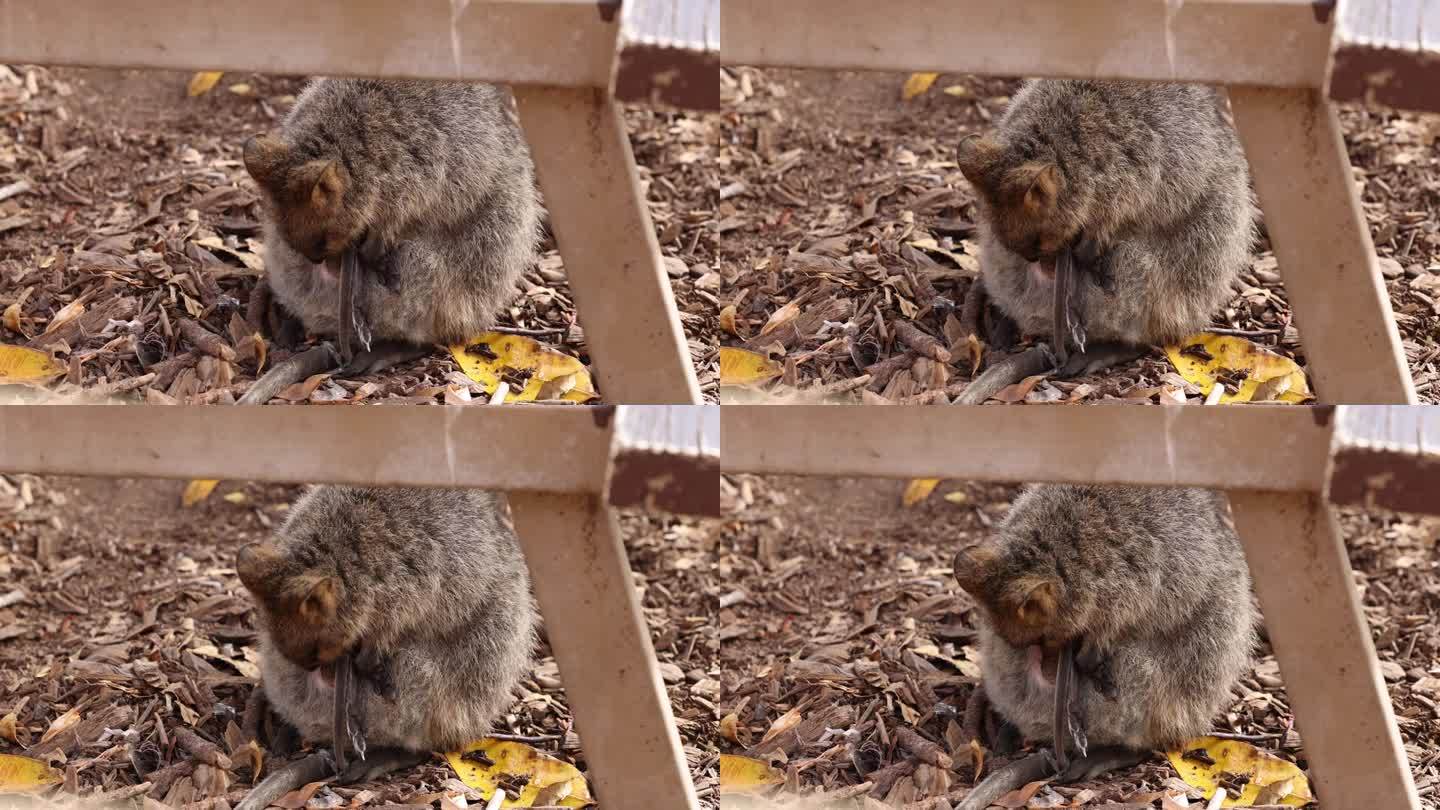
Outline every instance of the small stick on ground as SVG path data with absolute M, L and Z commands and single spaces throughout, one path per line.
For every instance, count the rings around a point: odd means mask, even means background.
M 870 793 L 872 797 L 879 798 L 887 795 L 898 780 L 913 773 L 916 767 L 914 762 L 906 759 L 894 763 L 884 768 L 878 769 L 863 776 L 868 780 L 874 783 Z
M 1023 352 L 1009 356 L 989 368 L 966 387 L 954 404 L 965 405 L 977 405 L 983 403 L 999 391 L 1028 377 L 1048 372 L 1054 369 L 1054 356 L 1046 344 L 1039 344 Z
M 179 319 L 177 323 L 181 335 L 193 345 L 199 352 L 233 363 L 236 359 L 235 350 L 220 336 L 206 329 L 197 322 L 190 319 Z
M 1000 798 L 1013 790 L 1017 790 L 1032 782 L 1046 778 L 1053 773 L 1054 762 L 1046 751 L 1027 756 L 993 772 L 967 795 L 954 810 L 985 810 Z
M 920 354 L 941 363 L 948 363 L 951 358 L 951 354 L 941 341 L 924 332 L 909 321 L 895 320 L 891 325 L 897 338 L 906 345 Z
M 333 346 L 327 342 L 290 357 L 285 361 L 274 366 L 250 387 L 236 404 L 240 405 L 263 405 L 286 388 L 315 374 L 338 368 L 339 358 Z
M 334 762 L 328 751 L 320 751 L 273 772 L 250 792 L 243 801 L 236 805 L 235 810 L 264 810 L 287 793 L 302 788 L 309 783 L 325 779 L 335 773 Z
M 183 761 L 151 772 L 144 777 L 152 785 L 147 794 L 153 798 L 160 798 L 167 794 L 175 781 L 181 777 L 193 775 L 194 763 L 187 761 Z
M 566 333 L 568 329 L 558 327 L 529 329 L 525 328 L 504 326 L 495 325 L 490 327 L 488 331 L 503 334 L 536 337 L 541 337 L 559 335 Z
M 216 744 L 204 739 L 190 729 L 178 726 L 173 729 L 173 735 L 177 743 L 193 756 L 196 761 L 227 771 L 231 770 L 233 766 L 231 760 Z
M 534 745 L 535 744 L 558 741 L 562 739 L 562 735 L 527 735 L 505 734 L 487 734 L 486 738 L 504 742 L 514 742 Z
M 891 357 L 867 366 L 863 371 L 870 376 L 868 387 L 873 391 L 878 392 L 884 389 L 894 375 L 900 371 L 911 368 L 918 355 L 913 350 L 895 354 Z
M 923 762 L 949 771 L 953 766 L 953 760 L 939 745 L 925 738 L 910 728 L 902 726 L 897 728 L 895 734 L 897 742 Z

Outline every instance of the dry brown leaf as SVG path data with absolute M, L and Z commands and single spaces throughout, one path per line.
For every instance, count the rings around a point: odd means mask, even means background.
M 766 335 L 795 319 L 801 312 L 798 300 L 792 300 L 781 307 L 772 314 L 759 332 L 760 337 Z
M 794 708 L 782 715 L 773 722 L 761 740 L 762 744 L 789 730 L 801 722 L 802 717 L 798 708 Z
M 42 736 L 40 742 L 46 742 L 77 724 L 81 720 L 80 709 L 76 707 L 57 717 Z

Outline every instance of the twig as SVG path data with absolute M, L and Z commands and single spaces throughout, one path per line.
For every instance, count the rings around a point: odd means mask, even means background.
M 1019 382 L 1028 377 L 1048 372 L 1054 368 L 1054 356 L 1046 344 L 1039 344 L 1021 353 L 1012 355 L 992 365 L 966 387 L 954 404 L 975 405 L 981 404 L 1006 387 Z
M 182 761 L 151 772 L 145 777 L 152 786 L 148 794 L 153 798 L 159 799 L 164 796 L 171 788 L 175 781 L 181 777 L 190 776 L 194 770 L 194 764 L 189 761 Z
M 496 326 L 491 326 L 488 331 L 503 334 L 537 337 L 550 336 L 564 334 L 568 329 L 559 327 L 530 329 L 516 327 Z
M 1208 733 L 1209 736 L 1219 739 L 1255 742 L 1263 742 L 1283 738 L 1283 733 L 1268 733 L 1251 735 L 1238 733 L 1213 731 Z
M 1272 336 L 1281 334 L 1283 330 L 1278 328 L 1272 329 L 1263 329 L 1249 330 L 1219 327 L 1211 327 L 1204 330 L 1211 333 L 1221 335 L 1245 337 L 1259 337 Z
M 953 760 L 939 745 L 925 738 L 910 728 L 902 726 L 897 728 L 895 734 L 897 742 L 923 762 L 949 771 L 953 766 Z
M 970 792 L 954 810 L 984 810 L 997 801 L 1001 797 L 1034 781 L 1044 779 L 1053 772 L 1053 761 L 1047 752 L 1040 752 L 1011 763 L 1000 769 L 993 772 Z
M 25 600 L 27 596 L 26 592 L 19 589 L 15 589 L 0 597 L 0 608 L 6 608 Z
M 80 800 L 80 806 L 111 806 L 148 793 L 152 788 L 152 783 L 147 781 L 139 784 L 120 787 L 110 792 L 98 791 Z
M 889 358 L 867 366 L 864 370 L 871 377 L 868 387 L 873 391 L 878 392 L 884 389 L 894 375 L 900 371 L 911 368 L 918 355 L 915 351 L 905 351 L 894 355 Z
M 515 742 L 534 745 L 533 744 L 558 741 L 562 739 L 562 735 L 526 735 L 504 734 L 489 734 L 484 737 L 494 740 L 505 742 Z
M 328 751 L 322 750 L 273 772 L 250 792 L 243 801 L 236 805 L 235 810 L 264 810 L 281 797 L 293 790 L 297 790 L 312 782 L 325 779 L 335 773 L 333 758 Z
M 206 329 L 194 320 L 182 318 L 177 323 L 180 334 L 202 353 L 233 363 L 236 359 L 235 350 L 220 336 Z
M 0 202 L 31 190 L 32 186 L 30 182 L 26 180 L 22 180 L 0 187 Z
M 173 729 L 176 742 L 193 756 L 196 761 L 203 763 L 228 771 L 232 769 L 233 765 L 230 759 L 216 744 L 202 738 L 192 730 L 188 728 L 178 726 Z
M 263 405 L 287 387 L 313 375 L 334 369 L 339 366 L 339 358 L 333 346 L 327 342 L 293 356 L 274 366 L 250 387 L 236 404 L 241 405 Z
M 920 354 L 942 363 L 948 363 L 952 356 L 940 340 L 922 331 L 912 323 L 908 321 L 896 320 L 891 324 L 897 338 L 906 345 Z

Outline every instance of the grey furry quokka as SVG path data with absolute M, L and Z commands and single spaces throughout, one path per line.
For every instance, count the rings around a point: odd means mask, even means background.
M 529 152 L 510 110 L 508 91 L 495 86 L 475 83 L 322 78 L 306 86 L 277 134 L 254 137 L 245 144 L 244 163 L 265 197 L 264 255 L 269 282 L 278 301 L 312 333 L 332 335 L 338 331 L 340 255 L 356 248 L 365 280 L 357 292 L 357 305 L 375 338 L 417 346 L 460 343 L 486 330 L 513 297 L 519 275 L 536 260 L 541 215 Z
M 1213 87 L 1189 84 L 1045 79 L 1026 82 L 991 134 L 963 139 L 958 149 L 958 166 L 978 194 L 980 259 L 985 289 L 997 307 L 1025 333 L 1053 339 L 1056 256 L 1073 247 L 1081 273 L 1071 304 L 1095 350 L 1076 360 L 1069 373 L 1086 373 L 1142 353 L 1147 345 L 1171 343 L 1204 328 L 1233 293 L 1234 282 L 1250 261 L 1258 213 L 1251 190 L 1246 162 L 1234 131 L 1221 113 L 1222 98 Z
M 1231 700 L 1233 688 L 1250 668 L 1258 619 L 1251 595 L 1247 565 L 1221 492 L 1197 489 L 1047 485 L 1027 487 L 993 535 L 958 552 L 953 563 L 958 583 L 979 605 L 979 643 L 984 691 L 994 709 L 1029 740 L 1053 742 L 1057 653 L 1066 644 L 1079 643 L 1073 704 L 1091 748 L 1090 756 L 1071 777 L 1084 778 L 1208 732 L 1215 716 Z
M 536 636 L 536 620 L 525 562 L 512 529 L 502 520 L 503 496 L 484 491 L 465 490 L 328 487 L 311 488 L 295 504 L 272 540 L 248 545 L 239 552 L 236 570 L 259 607 L 262 685 L 272 709 L 311 742 L 333 743 L 336 660 L 353 655 L 368 744 L 411 754 L 414 761 L 431 751 L 450 751 L 484 736 L 513 700 L 518 682 L 529 669 Z

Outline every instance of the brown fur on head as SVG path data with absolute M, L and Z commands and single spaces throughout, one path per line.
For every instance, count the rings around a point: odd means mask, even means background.
M 1060 619 L 1061 581 L 1051 574 L 1025 572 L 990 545 L 984 542 L 961 549 L 953 560 L 954 575 L 958 583 L 976 602 L 984 612 L 998 635 L 1014 646 L 1022 648 L 1036 643 L 1054 647 L 1068 640 Z
M 961 172 L 974 187 L 998 239 L 1010 250 L 1031 261 L 1051 259 L 1078 236 L 1079 226 L 1063 210 L 1060 203 L 1066 187 L 1065 178 L 1055 163 L 1047 160 L 1016 160 L 1005 148 L 990 137 L 971 136 L 962 140 L 957 150 L 957 159 Z
M 344 586 L 335 574 L 300 567 L 271 544 L 252 543 L 239 550 L 236 567 L 241 581 L 255 597 L 272 638 L 282 655 L 302 668 L 311 669 L 330 664 L 358 641 L 344 615 Z
M 247 170 L 264 192 L 273 209 L 283 236 L 293 249 L 317 263 L 337 257 L 364 232 L 364 224 L 352 205 L 346 205 L 346 197 L 352 186 L 350 175 L 339 159 L 298 157 L 291 147 L 273 136 L 262 135 L 248 139 L 245 145 L 243 158 Z

